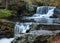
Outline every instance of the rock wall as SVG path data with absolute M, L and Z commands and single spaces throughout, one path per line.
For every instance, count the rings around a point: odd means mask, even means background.
M 31 30 L 40 30 L 38 29 L 47 30 L 52 30 L 50 31 L 55 30 L 60 30 L 60 24 L 56 23 L 49 24 L 45 23 L 40 24 L 34 23 L 31 25 Z
M 60 30 L 60 25 L 39 25 L 38 24 L 37 29 L 49 30 Z
M 13 27 L 11 23 L 4 23 L 0 22 L 0 38 L 6 37 L 10 38 L 8 37 L 13 37 Z

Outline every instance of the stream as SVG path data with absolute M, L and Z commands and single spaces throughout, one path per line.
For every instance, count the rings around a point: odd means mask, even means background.
M 30 17 L 25 16 L 24 18 L 23 16 L 23 20 L 32 20 L 32 19 L 36 22 L 34 23 L 46 23 L 50 24 L 48 23 L 52 24 L 55 19 L 51 19 L 50 16 L 53 16 L 54 12 L 54 9 L 57 7 L 47 6 L 40 6 L 42 7 L 37 7 L 36 14 L 32 14 L 34 15 Z M 16 22 L 14 28 L 14 34 L 25 33 L 26 33 L 27 30 L 30 30 L 30 26 L 31 26 L 33 22 L 29 23 L 25 22 L 27 23 Z M 0 39 L 0 43 L 11 43 L 12 40 L 13 42 L 14 38 L 2 38 L 4 39 Z M 42 35 L 44 32 L 44 34 L 50 32 L 48 31 L 40 29 L 42 30 L 40 31 Z M 56 32 L 60 32 L 60 31 L 57 30 Z M 39 24 L 35 24 L 37 25 Z

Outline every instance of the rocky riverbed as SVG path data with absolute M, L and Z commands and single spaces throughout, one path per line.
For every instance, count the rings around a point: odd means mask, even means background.
M 59 37 L 60 39 L 60 31 L 54 31 L 42 30 L 35 30 L 33 31 L 28 32 L 30 33 L 21 34 L 17 34 L 16 33 L 15 38 L 12 42 L 13 43 L 55 43 L 56 41 L 56 43 L 60 41 Z M 58 41 L 57 42 L 57 40 L 58 40 Z

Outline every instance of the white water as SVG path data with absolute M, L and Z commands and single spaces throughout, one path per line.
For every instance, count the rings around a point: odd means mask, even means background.
M 2 38 L 4 39 L 0 39 L 0 43 L 12 43 L 10 42 L 14 40 L 14 38 L 8 38 L 10 39 L 6 38 Z
M 50 16 L 53 16 L 54 12 L 54 9 L 57 7 L 47 6 L 40 6 L 42 7 L 37 7 L 36 15 L 35 13 L 33 16 L 29 17 L 23 17 L 23 19 L 27 19 L 31 20 L 32 19 L 37 22 L 37 21 L 41 21 L 43 17 L 44 18 L 47 19 L 48 23 L 50 20 Z
M 26 31 L 30 29 L 30 25 L 33 23 L 21 23 L 17 22 L 15 23 L 14 32 L 15 34 L 22 33 L 26 33 Z

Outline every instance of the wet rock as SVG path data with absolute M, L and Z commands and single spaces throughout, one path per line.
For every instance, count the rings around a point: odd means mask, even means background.
M 53 31 L 41 30 L 33 30 L 35 31 L 30 31 L 30 33 L 21 34 L 17 34 L 15 37 L 15 39 L 11 42 L 14 43 L 47 43 L 48 42 L 48 38 L 49 40 L 50 38 L 55 36 L 57 34 L 56 31 L 52 32 Z
M 60 30 L 60 24 L 53 24 L 47 25 L 49 24 L 45 25 L 47 24 L 43 25 L 40 25 L 40 23 L 37 27 L 37 29 L 48 30 L 53 30 L 51 31 L 56 30 Z
M 60 18 L 60 7 L 58 5 L 54 11 L 54 15 L 52 15 L 56 17 L 54 18 Z

